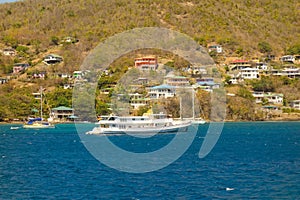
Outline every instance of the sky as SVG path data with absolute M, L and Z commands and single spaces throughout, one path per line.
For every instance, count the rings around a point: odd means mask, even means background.
M 0 4 L 3 3 L 10 2 L 14 2 L 18 0 L 0 0 Z

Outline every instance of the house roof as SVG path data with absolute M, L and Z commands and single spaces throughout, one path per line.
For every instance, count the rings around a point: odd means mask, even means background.
M 60 106 L 58 107 L 51 109 L 55 111 L 61 110 L 59 111 L 73 111 L 73 108 L 71 108 L 63 106 Z
M 62 57 L 56 54 L 49 54 L 46 56 L 44 57 L 49 57 L 62 58 Z
M 241 71 L 250 71 L 248 70 L 254 71 L 258 71 L 258 69 L 256 68 L 252 68 L 249 67 L 241 69 Z
M 213 86 L 217 84 L 213 82 L 215 81 L 200 81 L 202 82 L 197 82 L 198 85 L 203 85 L 203 86 L 207 85 L 208 86 Z
M 163 84 L 161 85 L 152 87 L 151 89 L 173 89 L 176 87 L 172 86 L 171 86 L 167 84 Z
M 249 63 L 249 61 L 245 60 L 235 60 L 230 63 Z

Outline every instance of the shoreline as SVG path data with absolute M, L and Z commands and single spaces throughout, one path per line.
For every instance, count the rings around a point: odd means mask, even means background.
M 227 123 L 238 123 L 245 122 L 249 123 L 254 122 L 300 122 L 300 118 L 294 119 L 287 119 L 277 118 L 279 119 L 267 120 L 225 120 L 222 122 Z M 21 122 L 9 121 L 7 122 L 0 122 L 0 125 L 10 125 L 8 124 L 15 125 L 21 125 L 25 124 Z M 59 122 L 57 123 L 53 123 L 56 124 L 77 124 L 73 122 Z M 213 121 L 206 120 L 206 123 L 210 123 Z M 94 122 L 89 122 L 92 123 Z

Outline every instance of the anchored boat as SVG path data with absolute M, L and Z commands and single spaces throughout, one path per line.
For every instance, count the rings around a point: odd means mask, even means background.
M 108 116 L 104 117 L 98 122 L 99 126 L 94 128 L 92 131 L 87 132 L 87 134 L 123 134 L 127 133 L 132 134 L 136 134 L 159 133 L 165 133 L 182 131 L 186 131 L 189 125 L 191 125 L 191 121 L 173 120 L 172 118 L 168 118 L 165 114 L 159 113 L 161 114 L 155 114 L 140 116 Z

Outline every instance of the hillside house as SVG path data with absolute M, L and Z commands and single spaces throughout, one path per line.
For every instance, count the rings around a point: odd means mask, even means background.
M 183 87 L 190 86 L 190 83 L 188 78 L 183 76 L 177 76 L 173 74 L 168 74 L 170 75 L 165 76 L 165 83 L 168 85 L 178 87 Z
M 51 109 L 50 116 L 56 121 L 66 121 L 71 118 L 70 117 L 74 115 L 74 111 L 73 108 L 71 108 L 63 106 L 59 106 L 59 107 Z
M 186 68 L 185 71 L 190 74 L 197 75 L 206 75 L 208 74 L 207 69 L 207 67 L 203 66 L 190 66 Z
M 25 71 L 29 66 L 29 64 L 25 63 L 16 63 L 18 64 L 14 64 L 13 69 L 13 73 L 15 74 Z
M 265 71 L 268 70 L 268 64 L 263 62 L 257 62 L 256 64 L 255 62 L 256 68 L 256 69 Z
M 133 109 L 138 109 L 139 107 L 149 105 L 150 101 L 150 99 L 149 98 L 145 98 L 143 94 L 135 93 L 131 94 L 129 94 L 130 100 L 130 105 L 131 105 Z
M 74 71 L 73 74 L 73 78 L 76 79 L 82 79 L 84 74 L 83 73 L 82 71 Z
M 144 77 L 140 77 L 134 81 L 136 84 L 143 85 L 148 85 L 149 83 L 149 79 Z
M 65 37 L 64 37 L 61 42 L 64 43 L 77 43 L 79 40 L 73 37 L 69 36 Z
M 256 68 L 244 68 L 240 70 L 240 77 L 244 79 L 255 79 L 259 78 L 259 70 Z
M 135 61 L 135 68 L 137 68 L 144 71 L 149 71 L 153 70 L 153 71 L 157 70 L 158 66 L 158 62 L 156 57 L 152 57 L 148 56 L 150 57 L 146 57 L 136 58 Z
M 208 52 L 213 52 L 213 51 L 217 53 L 222 53 L 223 51 L 222 46 L 217 44 L 210 44 L 212 45 L 208 45 Z
M 275 55 L 269 54 L 266 56 L 266 60 L 268 61 L 272 61 L 276 59 Z
M 280 58 L 280 59 L 282 62 L 293 63 L 294 63 L 295 59 L 296 58 L 292 55 L 285 55 Z
M 150 99 L 156 99 L 165 98 L 174 97 L 176 93 L 176 90 L 174 86 L 166 85 L 168 84 L 164 84 L 162 85 L 156 86 L 149 88 L 148 93 Z
M 42 71 L 40 72 L 34 72 L 31 76 L 30 78 L 37 79 L 45 79 L 47 74 L 47 72 L 46 71 Z
M 300 55 L 294 55 L 295 60 L 294 63 L 296 64 L 300 64 Z
M 74 85 L 70 83 L 65 83 L 67 84 L 64 84 L 63 88 L 66 89 L 71 89 L 75 86 Z
M 254 91 L 252 94 L 255 99 L 255 101 L 258 105 L 258 103 L 263 103 L 265 101 L 269 103 L 281 105 L 283 104 L 283 94 L 279 93 L 277 93 L 267 92 L 267 93 L 259 91 Z
M 300 100 L 294 100 L 290 102 L 290 107 L 295 109 L 300 110 Z
M 244 60 L 235 60 L 231 62 L 228 67 L 230 68 L 228 69 L 232 71 L 239 70 L 246 68 L 251 68 L 252 65 L 251 65 L 250 61 Z
M 279 69 L 273 69 L 269 72 L 266 74 L 271 74 L 275 76 L 286 76 L 290 78 L 299 78 L 300 76 L 300 68 L 292 67 L 288 67 L 290 68 L 285 68 L 281 70 Z
M 286 76 L 290 78 L 300 78 L 300 68 L 291 67 L 289 68 L 285 68 L 281 71 L 281 75 L 284 76 Z
M 61 79 L 67 78 L 71 78 L 72 76 L 70 74 L 66 73 L 58 73 L 57 76 L 59 78 L 63 78 Z
M 4 54 L 2 55 L 9 56 L 15 56 L 16 54 L 16 53 L 15 49 L 10 48 L 6 48 L 4 49 L 3 49 L 2 53 Z
M 55 64 L 57 64 L 63 61 L 63 58 L 61 56 L 54 54 L 50 54 L 46 56 L 45 55 L 43 62 L 48 65 Z
M 220 88 L 220 84 L 216 83 L 215 83 L 213 78 L 200 78 L 196 79 L 196 84 L 193 85 L 193 87 L 202 89 L 203 90 L 208 92 L 212 92 L 215 88 L 216 89 Z
M 8 82 L 8 79 L 6 78 L 0 78 L 0 84 L 4 84 Z

